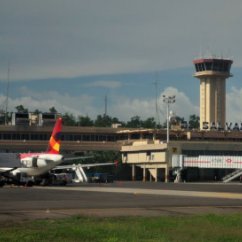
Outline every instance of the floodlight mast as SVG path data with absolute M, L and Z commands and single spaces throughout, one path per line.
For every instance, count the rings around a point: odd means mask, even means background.
M 171 96 L 169 96 L 163 95 L 163 102 L 167 104 L 167 145 L 169 142 L 169 104 L 171 104 L 175 102 L 175 95 Z

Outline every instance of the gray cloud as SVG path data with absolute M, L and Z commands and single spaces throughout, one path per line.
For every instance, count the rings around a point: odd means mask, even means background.
M 79 96 L 61 95 L 54 91 L 44 92 L 31 90 L 24 86 L 21 91 L 24 96 L 23 97 L 9 98 L 9 110 L 16 111 L 15 107 L 21 104 L 30 111 L 37 109 L 44 112 L 48 111 L 53 106 L 60 112 L 64 114 L 66 112 L 70 113 L 77 117 L 79 115 L 88 116 L 94 119 L 102 112 L 93 105 L 93 97 L 87 94 Z M 156 117 L 155 112 L 155 99 L 135 98 L 135 99 L 124 97 L 120 95 L 111 101 L 112 105 L 108 105 L 108 115 L 119 118 L 122 121 L 127 121 L 131 119 L 131 117 L 138 116 L 143 120 L 144 120 L 150 117 Z M 183 117 L 187 120 L 189 120 L 189 116 L 193 114 L 199 115 L 199 106 L 197 106 L 182 92 L 173 87 L 169 87 L 164 89 L 158 98 L 158 114 L 159 118 L 158 122 L 163 123 L 166 121 L 166 115 L 167 107 L 165 103 L 163 103 L 163 95 L 176 95 L 176 102 L 169 107 L 177 116 Z M 227 104 L 227 113 L 226 118 L 227 122 L 240 123 L 242 122 L 241 109 L 241 101 L 242 89 L 236 89 L 233 86 L 226 96 Z M 0 94 L 0 103 L 4 103 L 6 98 L 5 96 Z
M 180 1 L 152 0 L 124 0 L 120 1 L 100 0 L 81 1 L 77 0 L 25 0 L 17 1 L 1 0 L 0 5 L 0 82 L 7 82 L 8 61 L 11 67 L 10 78 L 11 82 L 25 80 L 32 81 L 55 78 L 67 78 L 70 84 L 72 77 L 104 75 L 122 73 L 132 73 L 153 72 L 191 66 L 193 59 L 199 55 L 200 50 L 205 54 L 209 49 L 213 54 L 232 57 L 234 61 L 233 66 L 242 67 L 242 50 L 241 45 L 242 33 L 240 29 L 242 6 L 241 0 L 205 0 L 201 1 L 187 0 Z M 18 91 L 15 97 L 9 98 L 9 109 L 13 110 L 17 105 L 21 104 L 32 111 L 36 109 L 46 111 L 53 105 L 61 113 L 69 112 L 75 115 L 88 115 L 93 119 L 99 114 L 103 112 L 94 102 L 93 94 L 80 90 L 79 97 L 70 93 L 60 94 L 55 90 L 43 91 L 25 87 Z M 126 120 L 133 116 L 137 115 L 144 119 L 155 115 L 154 98 L 126 96 L 136 92 L 136 87 L 141 84 L 130 79 L 126 83 L 120 79 L 116 82 L 101 79 L 91 84 L 97 87 L 110 87 L 110 96 L 115 96 L 108 108 L 108 114 L 117 117 L 122 120 Z M 198 114 L 199 108 L 183 93 L 175 87 L 163 87 L 166 95 L 176 95 L 178 102 L 173 106 L 173 110 L 178 115 L 187 118 L 193 113 Z M 240 101 L 241 88 L 234 88 L 227 93 L 227 119 L 239 121 L 241 112 Z M 159 102 L 161 110 L 165 115 L 167 109 L 160 99 Z M 0 104 L 4 102 L 5 87 L 0 93 Z M 130 92 L 119 90 L 126 85 L 132 85 Z M 161 121 L 166 120 L 163 114 Z M 104 100 L 99 97 L 95 100 Z
M 176 1 L 162 1 L 154 0 L 150 1 L 138 0 L 111 1 L 105 0 L 100 1 L 96 0 L 84 1 L 45 0 L 41 1 L 33 0 L 12 1 L 2 0 L 0 11 L 0 79 L 4 80 L 6 76 L 6 62 L 10 60 L 12 80 L 35 79 L 58 77 L 72 77 L 88 75 L 150 71 L 189 66 L 198 53 L 201 44 L 204 52 L 209 44 L 211 51 L 219 54 L 234 55 L 235 65 L 242 66 L 242 51 L 240 47 L 242 35 L 240 28 L 240 19 L 242 8 L 242 2 L 238 0 L 227 1 L 220 0 L 196 2 L 192 0 Z

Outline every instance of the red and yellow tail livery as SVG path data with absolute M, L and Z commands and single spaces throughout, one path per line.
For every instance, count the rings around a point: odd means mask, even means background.
M 59 154 L 60 146 L 61 134 L 62 118 L 58 118 L 57 120 L 51 136 L 50 138 L 48 147 L 46 152 L 49 154 Z

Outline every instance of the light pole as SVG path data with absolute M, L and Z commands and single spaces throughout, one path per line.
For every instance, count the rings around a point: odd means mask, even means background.
M 169 105 L 170 103 L 174 103 L 175 101 L 175 95 L 171 96 L 169 96 L 163 95 L 163 102 L 167 103 L 167 145 L 169 142 Z

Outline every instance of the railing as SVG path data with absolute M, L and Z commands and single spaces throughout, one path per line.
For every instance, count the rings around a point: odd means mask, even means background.
M 223 177 L 222 179 L 224 183 L 228 182 L 236 178 L 241 175 L 242 175 L 242 169 L 236 169 L 236 170 L 229 174 Z

